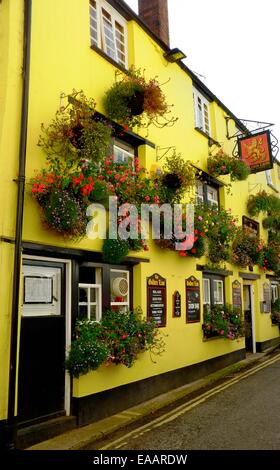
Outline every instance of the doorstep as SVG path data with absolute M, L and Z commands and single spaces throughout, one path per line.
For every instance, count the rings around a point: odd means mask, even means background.
M 23 449 L 41 442 L 46 441 L 59 435 L 62 435 L 68 431 L 75 429 L 77 424 L 77 420 L 75 416 L 63 416 L 44 421 L 40 423 L 35 424 L 20 428 L 17 434 L 17 449 Z
M 121 429 L 167 406 L 175 403 L 181 399 L 202 389 L 210 386 L 216 382 L 228 376 L 263 360 L 279 346 L 275 346 L 261 353 L 249 354 L 246 358 L 223 369 L 221 369 L 203 378 L 190 383 L 170 391 L 112 416 L 82 427 L 74 429 L 55 437 L 39 443 L 25 450 L 76 450 L 84 448 L 90 443 L 100 440 L 116 431 Z

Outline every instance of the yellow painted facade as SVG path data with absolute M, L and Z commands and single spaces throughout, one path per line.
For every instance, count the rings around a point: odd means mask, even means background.
M 49 124 L 59 106 L 61 92 L 70 93 L 73 89 L 85 91 L 86 96 L 96 99 L 98 112 L 104 113 L 102 101 L 105 92 L 114 81 L 117 68 L 102 55 L 90 48 L 89 27 L 89 0 L 37 0 L 33 2 L 32 21 L 31 68 L 27 146 L 26 187 L 23 233 L 23 241 L 43 245 L 101 252 L 102 242 L 85 239 L 77 244 L 45 229 L 41 222 L 38 205 L 31 196 L 28 181 L 44 164 L 45 156 L 37 144 L 42 123 Z M 203 315 L 200 323 L 187 324 L 185 309 L 185 279 L 194 274 L 202 282 L 202 272 L 195 269 L 197 264 L 206 265 L 207 259 L 181 258 L 175 253 L 161 250 L 151 242 L 148 253 L 131 253 L 132 256 L 149 258 L 150 263 L 140 263 L 134 267 L 133 305 L 142 307 L 143 313 L 147 310 L 146 278 L 156 272 L 167 279 L 167 327 L 162 329 L 166 343 L 165 352 L 152 363 L 148 353 L 141 356 L 131 369 L 121 366 L 107 366 L 73 381 L 73 397 L 83 397 L 205 361 L 243 349 L 245 345 L 244 339 L 232 341 L 224 339 L 203 341 L 202 327 Z M 0 354 L 1 360 L 0 383 L 0 420 L 5 420 L 7 413 L 10 318 L 12 286 L 13 245 L 2 240 L 15 237 L 16 185 L 13 181 L 17 175 L 21 104 L 22 78 L 21 74 L 23 35 L 23 0 L 3 0 L 0 4 L 0 106 L 0 263 L 1 280 L 0 285 L 1 310 L 0 315 Z M 147 138 L 160 148 L 176 146 L 176 150 L 202 170 L 207 171 L 208 139 L 195 129 L 195 121 L 193 101 L 193 84 L 191 76 L 177 64 L 168 63 L 163 56 L 164 51 L 159 43 L 133 19 L 128 21 L 128 64 L 143 68 L 147 77 L 158 75 L 169 103 L 173 103 L 172 113 L 179 118 L 173 127 L 161 129 L 151 126 Z M 225 209 L 231 208 L 233 214 L 238 216 L 240 226 L 243 215 L 247 215 L 246 205 L 248 196 L 256 193 L 261 189 L 276 194 L 267 184 L 266 176 L 263 172 L 251 175 L 245 182 L 233 182 L 230 195 L 225 186 L 220 188 L 220 201 Z M 261 288 L 267 280 L 264 274 L 255 266 L 253 273 L 260 275 L 260 279 L 253 280 L 256 341 L 260 343 L 280 337 L 278 326 L 272 325 L 270 315 L 260 313 Z M 225 151 L 231 154 L 233 141 L 226 138 L 226 110 L 214 100 L 210 104 L 212 138 L 222 143 Z M 149 171 L 156 163 L 156 150 L 144 144 L 139 150 L 140 161 Z M 230 304 L 232 296 L 231 287 L 234 280 L 243 281 L 239 276 L 240 268 L 227 263 L 227 269 L 234 272 L 225 278 L 226 299 Z M 172 293 L 178 289 L 182 296 L 182 317 L 172 319 Z M 280 190 L 279 167 L 276 163 L 272 171 L 275 188 Z M 236 129 L 234 120 L 229 120 L 229 133 L 233 134 Z M 259 216 L 261 238 L 266 239 L 268 234 L 263 228 Z M 146 131 L 140 130 L 139 134 L 146 138 Z M 222 177 L 222 181 L 229 183 L 229 177 Z

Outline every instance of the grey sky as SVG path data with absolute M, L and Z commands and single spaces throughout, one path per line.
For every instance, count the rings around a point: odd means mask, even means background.
M 171 47 L 178 47 L 186 53 L 187 57 L 184 61 L 193 71 L 206 77 L 203 81 L 231 110 L 235 115 L 242 119 L 257 120 L 274 123 L 273 131 L 280 142 L 280 75 L 279 52 L 280 37 L 279 30 L 279 16 L 280 4 L 279 0 L 236 0 L 232 2 L 221 0 L 202 0 L 198 1 L 186 0 L 169 0 L 170 31 Z M 137 13 L 138 0 L 125 0 Z

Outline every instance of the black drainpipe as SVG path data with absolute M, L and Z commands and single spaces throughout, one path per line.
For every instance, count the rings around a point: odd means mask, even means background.
M 18 344 L 19 302 L 19 296 L 21 273 L 22 235 L 25 185 L 26 151 L 28 115 L 29 93 L 30 67 L 31 33 L 32 0 L 24 0 L 24 33 L 23 56 L 23 81 L 22 100 L 21 123 L 19 150 L 19 166 L 18 177 L 16 181 L 18 185 L 16 225 L 14 260 L 13 287 L 11 322 L 10 351 L 9 390 L 8 393 L 8 415 L 5 427 L 5 447 L 8 451 L 16 449 L 17 432 L 17 419 L 15 416 L 15 407 L 17 366 Z

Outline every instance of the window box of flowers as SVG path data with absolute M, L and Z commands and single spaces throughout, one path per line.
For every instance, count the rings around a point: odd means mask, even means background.
M 213 306 L 205 306 L 204 317 L 204 322 L 202 326 L 204 337 L 205 339 L 223 337 L 223 338 L 233 340 L 244 336 L 244 324 L 241 311 L 232 307 L 231 305 L 215 305 Z
M 88 320 L 78 320 L 76 326 L 73 340 L 66 360 L 65 367 L 73 377 L 78 377 L 96 369 L 102 365 L 121 364 L 130 368 L 137 359 L 139 354 L 149 350 L 151 357 L 162 354 L 164 350 L 164 344 L 161 333 L 154 322 L 142 319 L 140 310 L 130 311 L 116 311 L 110 310 L 103 313 L 102 319 L 100 323 Z
M 248 166 L 244 162 L 238 158 L 231 156 L 227 154 L 221 149 L 214 155 L 209 157 L 207 162 L 209 174 L 215 177 L 220 176 L 226 175 L 230 174 L 231 181 L 239 181 L 246 180 L 250 174 L 250 170 Z

